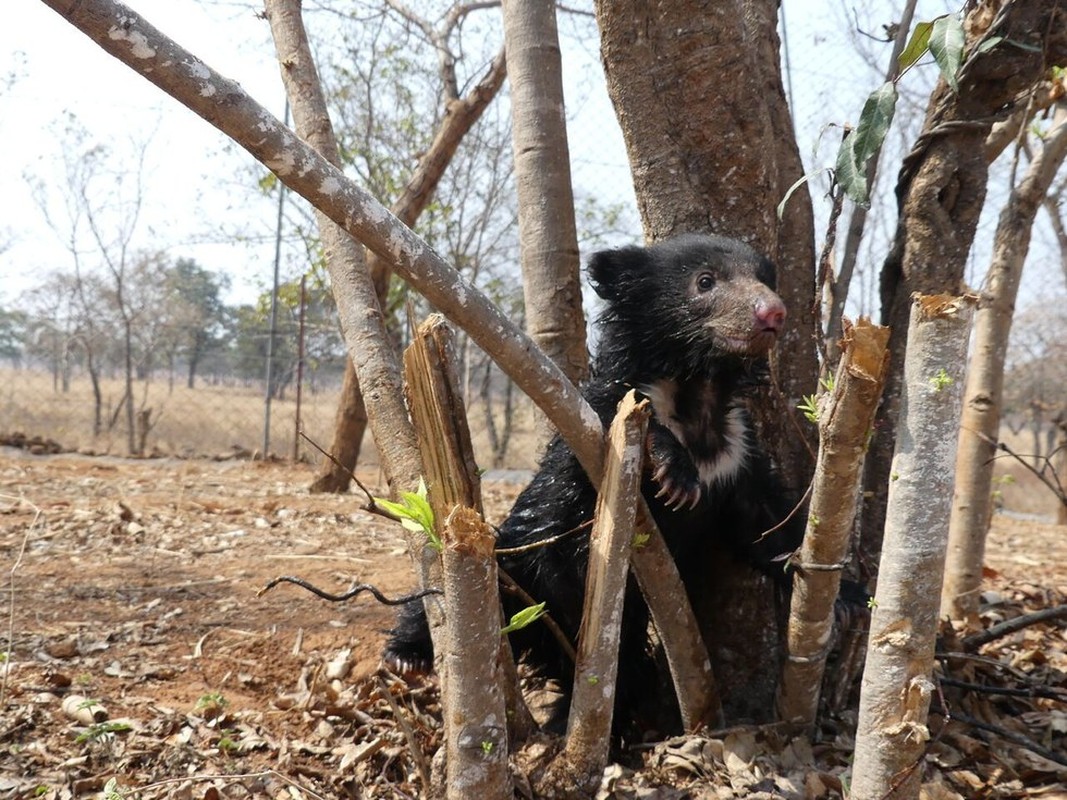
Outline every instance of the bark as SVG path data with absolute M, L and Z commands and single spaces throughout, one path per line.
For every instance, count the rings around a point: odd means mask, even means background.
M 900 398 L 902 369 L 912 293 L 961 292 L 965 267 L 984 199 L 987 181 L 986 140 L 996 122 L 1007 117 L 1020 99 L 1024 102 L 1049 65 L 1067 60 L 1067 10 L 1043 0 L 1017 0 L 1004 4 L 990 24 L 987 6 L 976 6 L 966 20 L 969 54 L 957 76 L 959 89 L 955 94 L 943 80 L 933 93 L 921 135 L 902 166 L 897 185 L 899 216 L 896 237 L 881 274 L 882 323 L 891 327 L 889 373 L 866 468 L 860 568 L 867 575 L 878 561 L 886 506 L 891 457 L 894 449 L 893 426 Z M 1005 37 L 1000 43 L 983 51 L 978 45 L 995 37 Z
M 440 568 L 444 592 L 443 627 L 434 639 L 437 669 L 441 682 L 446 754 L 446 796 L 457 800 L 475 795 L 503 797 L 508 786 L 507 760 L 508 744 L 506 698 L 519 696 L 517 690 L 505 691 L 505 683 L 513 670 L 506 670 L 502 659 L 511 657 L 500 633 L 502 627 L 495 553 L 495 534 L 483 519 L 480 481 L 455 370 L 451 332 L 440 315 L 432 315 L 418 330 L 404 357 L 408 400 L 424 464 L 428 498 L 444 545 Z M 441 606 L 441 597 L 425 598 L 428 617 Z M 436 554 L 427 548 L 424 552 L 427 561 L 436 562 Z
M 504 54 L 500 53 L 494 60 L 485 76 L 465 97 L 458 97 L 453 60 L 442 59 L 442 80 L 445 87 L 445 116 L 429 148 L 420 158 L 418 165 L 391 210 L 406 225 L 411 227 L 429 203 L 460 143 L 498 93 L 506 74 Z M 367 422 L 367 411 L 352 360 L 346 361 L 342 390 L 336 414 L 330 451 L 337 462 L 327 459 L 322 462 L 318 475 L 309 488 L 311 492 L 346 492 L 349 486 L 351 474 L 357 463 Z M 391 267 L 389 263 L 373 252 L 368 252 L 367 262 L 376 291 L 379 306 L 385 309 Z M 447 27 L 442 31 L 429 31 L 432 40 L 442 49 L 451 30 Z
M 912 307 L 888 509 L 883 550 L 862 685 L 850 797 L 854 800 L 901 800 L 917 798 L 925 748 L 929 737 L 927 715 L 934 686 L 931 680 L 940 590 L 945 561 L 955 451 L 973 296 L 917 295 Z
M 448 681 L 447 702 L 444 707 L 446 762 L 446 782 L 444 796 L 450 800 L 468 800 L 473 797 L 502 798 L 513 796 L 508 764 L 507 716 L 502 681 L 505 676 L 500 664 L 501 622 L 494 531 L 475 510 L 457 505 L 445 520 L 442 530 L 444 589 L 447 606 L 443 662 Z
M 795 407 L 815 380 L 814 317 L 809 312 L 814 294 L 814 247 L 810 200 L 805 187 L 795 194 L 780 225 L 774 207 L 802 171 L 780 75 L 775 1 L 767 0 L 698 1 L 652 5 L 638 0 L 598 0 L 596 9 L 608 87 L 623 131 L 646 239 L 655 240 L 686 231 L 707 231 L 742 239 L 779 262 L 779 292 L 793 315 L 773 364 L 780 393 L 766 392 L 755 410 L 762 439 L 770 444 L 788 482 L 799 488 L 807 483 L 812 460 Z M 772 715 L 776 669 L 780 644 L 772 582 L 723 551 L 709 558 L 708 592 L 697 612 L 712 655 L 724 703 L 729 715 L 769 719 Z
M 532 338 L 576 385 L 587 375 L 588 366 L 575 217 L 564 106 L 561 62 L 553 0 L 505 0 L 502 5 L 511 101 L 513 143 L 526 326 Z M 538 425 L 544 445 L 551 433 L 544 424 Z
M 366 192 L 295 135 L 241 89 L 147 23 L 142 17 L 112 0 L 42 0 L 101 47 L 219 129 L 275 173 L 280 180 L 373 251 L 393 264 L 396 272 L 474 340 L 548 416 L 594 483 L 599 486 L 603 460 L 603 429 L 598 416 L 556 364 L 549 359 L 492 302 Z M 684 719 L 701 723 L 700 711 L 708 709 L 707 662 L 688 603 L 678 601 L 686 595 L 660 533 L 651 524 L 644 528 L 652 536 L 633 563 L 639 582 L 655 566 L 674 582 L 664 581 L 646 596 L 670 663 Z M 336 295 L 342 318 L 351 311 L 347 291 Z M 642 520 L 652 520 L 646 505 L 641 504 Z
M 349 360 L 358 366 L 356 370 L 359 382 L 376 400 L 367 407 L 369 421 L 381 456 L 383 471 L 392 491 L 414 490 L 422 471 L 415 435 L 404 406 L 399 360 L 389 341 L 374 284 L 364 262 L 363 253 L 358 242 L 320 210 L 315 210 L 334 296 L 346 295 L 344 301 L 337 299 L 343 332 L 349 348 Z M 297 133 L 334 167 L 341 168 L 338 148 L 321 85 L 301 18 L 299 0 L 266 0 L 265 5 Z
M 574 682 L 565 748 L 550 768 L 549 784 L 595 791 L 608 760 L 614 704 L 624 597 L 627 583 L 627 567 L 635 530 L 637 498 L 640 492 L 644 445 L 649 415 L 648 401 L 638 403 L 632 390 L 620 403 L 616 417 L 609 430 L 604 478 L 599 496 L 591 535 L 585 599 L 580 630 Z
M 822 399 L 818 425 L 820 442 L 806 532 L 795 569 L 788 632 L 787 655 L 778 696 L 778 713 L 783 720 L 805 726 L 813 725 L 817 713 L 820 688 L 830 644 L 841 572 L 848 554 L 861 484 L 862 466 L 885 376 L 888 330 L 861 318 L 853 328 L 846 319 L 842 352 L 832 390 Z
M 942 613 L 954 619 L 977 620 L 985 545 L 992 512 L 992 477 L 1004 389 L 1004 370 L 1015 303 L 1036 215 L 1067 153 L 1067 108 L 1058 107 L 1054 127 L 1031 162 L 1019 186 L 1012 191 L 997 223 L 992 261 L 975 317 L 975 335 L 960 429 L 956 465 L 957 476 L 950 527 L 945 583 L 942 589 Z
M 1061 490 L 1059 496 L 1060 503 L 1057 513 L 1057 525 L 1067 525 L 1067 410 L 1061 410 L 1055 422 L 1056 428 L 1056 437 L 1055 448 L 1050 458 L 1053 474 L 1056 479 Z

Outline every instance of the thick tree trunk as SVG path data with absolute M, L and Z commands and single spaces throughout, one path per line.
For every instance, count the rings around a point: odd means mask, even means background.
M 637 0 L 597 0 L 596 9 L 608 86 L 624 135 L 646 239 L 657 240 L 682 232 L 707 231 L 742 239 L 779 262 L 779 291 L 792 314 L 775 363 L 781 396 L 767 392 L 756 412 L 763 439 L 770 443 L 789 483 L 805 486 L 813 463 L 796 409 L 802 394 L 811 391 L 815 379 L 814 318 L 809 312 L 814 295 L 814 245 L 810 200 L 804 188 L 795 194 L 780 226 L 774 210 L 788 188 L 802 173 L 778 66 L 777 3 L 772 0 L 700 1 L 651 5 Z M 727 717 L 771 718 L 780 647 L 772 582 L 722 551 L 709 556 L 708 591 L 695 608 L 712 655 Z
M 955 450 L 973 298 L 922 294 L 913 301 L 891 483 L 885 537 L 862 686 L 850 797 L 854 800 L 911 800 L 918 797 L 925 748 L 929 737 L 927 717 L 934 686 L 931 679 L 938 614 L 938 601 L 945 560 Z
M 985 197 L 987 178 L 986 139 L 994 123 L 1008 114 L 1016 101 L 1040 80 L 1049 64 L 1061 63 L 1067 55 L 1067 10 L 1043 0 L 1017 0 L 1005 4 L 991 22 L 987 5 L 976 7 L 966 20 L 969 56 L 958 73 L 958 93 L 942 81 L 931 98 L 922 134 L 901 168 L 897 191 L 900 214 L 895 241 L 883 267 L 881 279 L 882 323 L 891 327 L 889 374 L 864 475 L 866 500 L 862 519 L 861 572 L 871 574 L 880 552 L 894 439 L 893 430 L 898 409 L 910 304 L 912 293 L 960 293 L 967 258 Z M 982 51 L 977 44 L 1002 36 L 1003 41 Z
M 587 375 L 588 364 L 576 228 L 565 117 L 560 54 L 553 0 L 504 0 L 503 5 L 504 26 L 512 112 L 512 128 L 526 325 L 531 337 L 576 385 Z M 547 425 L 540 425 L 544 445 L 551 432 Z
M 1056 113 L 1056 127 L 1045 139 L 1042 149 L 1034 158 L 1020 184 L 1012 192 L 1000 216 L 994 241 L 993 259 L 975 318 L 975 338 L 965 394 L 965 404 L 961 421 L 956 467 L 957 481 L 954 494 L 945 582 L 942 591 L 942 613 L 956 619 L 977 619 L 985 544 L 992 510 L 991 495 L 995 449 L 999 433 L 1006 356 L 1016 298 L 1036 213 L 1067 153 L 1067 112 L 1062 105 Z

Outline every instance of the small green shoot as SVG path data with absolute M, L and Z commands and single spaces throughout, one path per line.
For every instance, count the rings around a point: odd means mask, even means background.
M 600 679 L 597 675 L 589 675 L 586 679 L 587 683 L 592 686 L 596 686 L 599 683 Z
M 91 725 L 76 737 L 75 742 L 79 744 L 98 741 L 111 738 L 113 734 L 127 732 L 131 730 L 130 724 L 119 722 L 105 722 Z
M 424 482 L 420 480 L 417 492 L 400 492 L 401 502 L 396 502 L 381 498 L 374 498 L 374 503 L 399 520 L 404 528 L 411 531 L 424 533 L 428 538 L 430 547 L 439 552 L 442 550 L 442 543 L 435 530 L 433 511 L 427 499 L 427 490 Z
M 218 745 L 219 752 L 231 754 L 235 753 L 239 750 L 240 746 L 239 740 L 235 731 L 231 730 L 225 730 L 220 738 Z
M 33 796 L 36 797 L 40 797 L 45 795 L 50 791 L 49 787 L 45 785 L 39 785 L 34 789 Z
M 814 514 L 809 514 L 808 521 L 810 526 L 812 530 L 817 529 L 820 523 L 818 516 Z
M 814 424 L 818 423 L 819 412 L 818 407 L 818 396 L 814 394 L 809 395 L 804 395 L 801 403 L 797 407 L 808 421 Z
M 649 533 L 645 532 L 635 532 L 631 545 L 635 549 L 639 549 L 647 545 L 651 537 Z
M 487 740 L 483 740 L 481 743 L 481 747 L 483 752 L 486 756 L 490 755 L 494 749 L 494 742 Z
M 867 602 L 867 606 L 869 610 L 874 611 L 877 609 L 878 605 L 876 598 L 872 596 L 868 598 Z
M 941 391 L 954 383 L 954 379 L 948 375 L 944 368 L 941 368 L 935 376 L 929 380 L 935 392 L 941 392 Z
M 515 631 L 523 629 L 544 615 L 546 603 L 542 602 L 536 605 L 527 607 L 521 610 L 512 616 L 508 625 L 501 630 L 501 634 L 505 635 Z
M 120 789 L 116 778 L 112 778 L 107 781 L 103 790 L 103 800 L 125 800 L 125 796 Z

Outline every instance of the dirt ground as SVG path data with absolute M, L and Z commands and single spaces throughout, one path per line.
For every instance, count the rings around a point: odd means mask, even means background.
M 3 672 L 0 708 L 0 798 L 136 797 L 225 798 L 417 797 L 424 766 L 411 759 L 410 737 L 428 754 L 438 745 L 432 685 L 408 685 L 378 671 L 380 646 L 393 613 L 367 597 L 335 605 L 286 583 L 259 595 L 270 579 L 293 574 L 335 594 L 366 581 L 392 597 L 411 590 L 414 579 L 399 527 L 361 511 L 362 496 L 308 495 L 309 467 L 246 461 L 127 460 L 66 455 L 37 456 L 0 447 L 0 550 L 3 566 Z M 989 547 L 991 605 L 1023 611 L 1067 601 L 1067 530 L 1052 525 L 999 518 Z M 1041 758 L 1021 770 L 1017 747 L 969 730 L 940 743 L 965 760 L 943 755 L 947 771 L 969 769 L 975 780 L 953 774 L 936 783 L 945 793 L 927 797 L 1067 797 L 1067 768 Z M 1067 634 L 1061 622 L 1015 635 L 1010 668 L 1054 688 L 1052 698 L 1027 699 L 1026 733 L 1053 750 L 1067 751 Z M 706 790 L 657 789 L 603 796 L 694 797 L 837 797 L 841 782 L 824 758 L 793 781 L 796 792 L 724 794 L 705 773 Z M 500 521 L 519 487 L 487 480 L 484 489 L 490 521 Z M 749 741 L 735 737 L 723 746 L 702 745 L 732 777 L 729 756 Z M 660 750 L 655 775 L 681 768 Z M 987 722 L 1008 713 L 988 700 Z M 378 475 L 360 474 L 365 483 L 377 489 Z M 966 734 L 975 752 L 959 743 Z M 754 770 L 759 752 L 745 763 Z

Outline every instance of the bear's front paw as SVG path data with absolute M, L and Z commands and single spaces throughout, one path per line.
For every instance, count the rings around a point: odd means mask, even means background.
M 698 505 L 702 497 L 702 488 L 697 471 L 681 443 L 664 427 L 654 424 L 650 428 L 648 438 L 648 451 L 653 480 L 661 487 L 654 497 L 662 500 L 665 506 L 673 510 L 692 510 Z
M 671 464 L 662 464 L 654 468 L 652 475 L 653 479 L 660 487 L 655 497 L 663 500 L 664 505 L 673 510 L 693 510 L 699 503 L 702 496 L 702 489 L 699 481 L 683 474 L 684 470 L 672 470 Z

